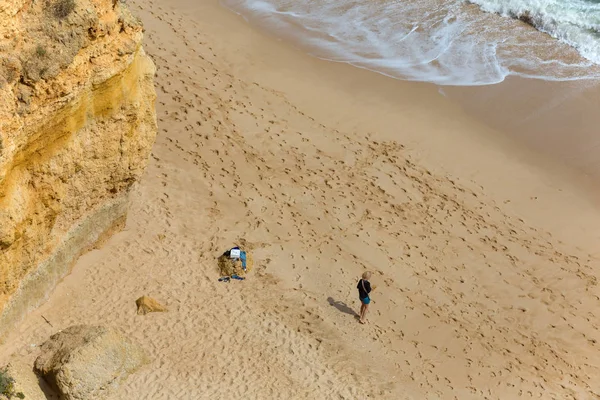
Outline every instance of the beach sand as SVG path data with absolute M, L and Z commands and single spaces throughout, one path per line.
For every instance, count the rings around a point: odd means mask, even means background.
M 197 2 L 189 0 L 129 1 L 146 26 L 145 48 L 157 65 L 159 135 L 145 177 L 135 189 L 126 229 L 109 240 L 102 248 L 84 255 L 41 308 L 31 312 L 0 349 L 0 361 L 32 366 L 41 345 L 52 333 L 74 324 L 101 324 L 119 327 L 148 351 L 151 362 L 126 380 L 110 399 L 569 399 L 600 398 L 597 309 L 600 305 L 597 198 L 585 177 L 487 126 L 431 85 L 396 81 L 345 65 L 316 60 L 254 28 L 213 1 Z M 217 256 L 238 243 L 252 250 L 255 266 L 245 281 L 218 282 Z M 374 291 L 366 325 L 357 324 L 357 279 L 364 270 L 373 271 Z M 135 300 L 146 294 L 168 307 L 166 313 L 136 315 Z

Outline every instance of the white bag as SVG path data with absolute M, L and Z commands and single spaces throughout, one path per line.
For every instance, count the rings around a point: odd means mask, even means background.
M 239 258 L 240 258 L 241 254 L 240 255 L 241 251 L 240 249 L 231 249 L 230 252 L 230 258 L 234 259 Z

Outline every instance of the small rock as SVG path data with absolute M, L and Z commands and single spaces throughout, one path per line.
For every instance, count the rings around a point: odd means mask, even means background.
M 137 315 L 145 315 L 151 312 L 165 312 L 168 310 L 164 306 L 159 303 L 154 299 L 147 296 L 142 296 L 136 300 L 137 310 Z

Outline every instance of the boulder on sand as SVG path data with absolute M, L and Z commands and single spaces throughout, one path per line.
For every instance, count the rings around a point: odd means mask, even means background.
M 35 360 L 35 369 L 59 395 L 61 399 L 69 400 L 102 399 L 115 387 L 146 362 L 146 357 L 142 349 L 124 337 L 117 329 L 100 326 L 78 325 L 68 328 L 52 336 L 41 347 L 41 355 Z
M 137 315 L 144 315 L 151 312 L 165 312 L 168 310 L 164 306 L 159 303 L 154 299 L 147 296 L 142 296 L 136 300 L 137 310 Z

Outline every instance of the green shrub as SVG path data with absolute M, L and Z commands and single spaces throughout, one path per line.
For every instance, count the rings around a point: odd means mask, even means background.
M 5 396 L 9 399 L 15 397 L 19 399 L 24 399 L 25 397 L 22 392 L 16 392 L 14 386 L 15 382 L 13 378 L 8 375 L 7 367 L 3 368 L 5 369 L 0 369 L 0 394 Z
M 44 57 L 47 55 L 47 51 L 42 45 L 38 45 L 36 48 L 36 55 L 39 57 Z
M 54 15 L 58 18 L 63 19 L 69 16 L 74 10 L 76 5 L 75 0 L 56 0 L 52 7 Z

